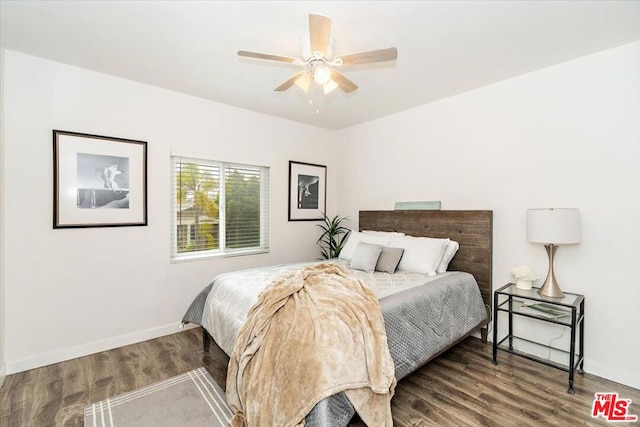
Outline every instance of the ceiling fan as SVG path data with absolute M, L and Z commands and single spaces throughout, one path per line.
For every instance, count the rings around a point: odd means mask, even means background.
M 337 71 L 336 67 L 378 62 L 390 61 L 397 59 L 397 49 L 393 47 L 345 55 L 333 59 L 333 52 L 335 44 L 335 40 L 331 34 L 331 19 L 323 15 L 309 14 L 309 34 L 304 35 L 301 40 L 301 59 L 289 57 L 241 50 L 237 52 L 237 56 L 291 63 L 305 68 L 274 89 L 276 91 L 285 91 L 295 84 L 307 92 L 313 81 L 322 87 L 325 94 L 330 93 L 338 87 L 346 93 L 352 92 L 358 88 L 356 84 Z

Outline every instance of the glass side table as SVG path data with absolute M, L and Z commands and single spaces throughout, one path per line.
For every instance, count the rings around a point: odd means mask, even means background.
M 537 293 L 539 287 L 528 290 L 518 289 L 514 283 L 509 283 L 494 292 L 493 306 L 494 310 L 493 351 L 493 363 L 497 365 L 497 354 L 500 350 L 568 372 L 568 393 L 575 393 L 573 386 L 575 369 L 583 375 L 584 357 L 584 295 L 564 292 L 564 298 L 554 298 L 542 296 Z M 570 347 L 568 351 L 530 340 L 514 335 L 514 320 L 518 317 L 524 317 L 568 327 L 571 333 Z M 516 343 L 524 343 L 532 348 L 550 349 L 568 355 L 568 360 L 566 364 L 542 358 L 531 353 L 514 348 Z M 498 321 L 498 315 L 501 311 L 508 314 L 508 332 L 506 336 L 499 340 Z

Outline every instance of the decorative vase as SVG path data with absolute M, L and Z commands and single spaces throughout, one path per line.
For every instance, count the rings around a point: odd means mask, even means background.
M 524 290 L 531 290 L 532 288 L 532 280 L 528 280 L 518 279 L 516 282 L 516 288 Z

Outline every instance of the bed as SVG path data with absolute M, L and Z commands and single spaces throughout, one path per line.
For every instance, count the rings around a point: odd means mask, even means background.
M 417 237 L 448 238 L 460 244 L 445 273 L 429 276 L 405 271 L 394 274 L 348 270 L 354 275 L 372 286 L 378 294 L 386 331 L 389 350 L 395 366 L 395 376 L 398 381 L 473 333 L 479 332 L 484 342 L 487 338 L 487 326 L 491 310 L 492 242 L 492 211 L 468 210 L 464 211 L 360 211 L 359 216 L 359 231 L 372 230 L 388 233 L 399 233 Z M 203 326 L 203 345 L 207 352 L 212 338 L 228 356 L 232 349 L 235 336 L 252 301 L 252 296 L 277 277 L 313 263 L 298 263 L 218 275 L 196 298 L 183 318 L 183 323 L 193 323 Z M 342 392 L 321 400 L 305 418 L 305 426 L 346 426 L 356 411 Z M 343 267 L 349 269 L 349 260 L 331 260 Z

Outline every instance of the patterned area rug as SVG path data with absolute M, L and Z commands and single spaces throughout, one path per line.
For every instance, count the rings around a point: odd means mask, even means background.
M 206 426 L 227 427 L 232 416 L 231 411 L 225 402 L 225 394 L 212 378 L 205 368 L 203 367 L 134 391 L 95 403 L 85 407 L 84 420 L 85 427 L 122 427 L 126 426 L 147 427 L 181 426 L 186 427 Z

